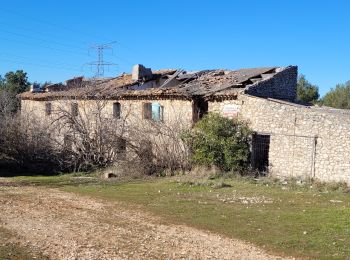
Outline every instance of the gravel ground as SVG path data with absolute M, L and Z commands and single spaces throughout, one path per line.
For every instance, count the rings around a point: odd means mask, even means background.
M 63 192 L 57 189 L 41 187 L 12 187 L 8 185 L 0 185 L 0 226 L 12 231 L 18 235 L 18 239 L 14 243 L 19 243 L 34 252 L 39 252 L 50 259 L 285 259 L 281 257 L 270 255 L 263 250 L 242 241 L 230 239 L 217 235 L 185 226 L 163 224 L 161 219 L 134 207 L 130 208 L 123 204 L 88 198 L 70 193 Z

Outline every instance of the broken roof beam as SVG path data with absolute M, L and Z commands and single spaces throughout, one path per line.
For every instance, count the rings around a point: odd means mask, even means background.
M 253 83 L 254 83 L 258 82 L 262 80 L 262 78 L 252 78 L 249 80 Z
M 180 74 L 179 74 L 178 78 L 179 80 L 186 79 L 195 79 L 201 77 L 202 75 L 207 73 L 211 71 L 209 70 L 204 70 L 200 71 L 192 72 L 187 72 Z
M 180 69 L 178 70 L 174 73 L 175 74 L 169 76 L 169 78 L 158 88 L 163 88 L 167 86 L 175 79 L 176 79 L 177 76 L 183 72 L 185 71 L 181 69 Z
M 268 79 L 274 76 L 276 74 L 274 73 L 263 73 L 265 74 L 261 74 L 261 77 L 264 79 Z

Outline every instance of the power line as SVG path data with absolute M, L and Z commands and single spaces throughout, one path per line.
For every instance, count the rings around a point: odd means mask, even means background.
M 77 64 L 70 64 L 62 62 L 53 62 L 46 60 L 40 60 L 36 59 L 36 62 L 40 62 L 42 64 L 44 63 L 49 65 L 46 66 L 53 66 L 51 65 L 58 66 L 63 66 L 71 68 L 75 68 L 78 67 Z M 30 60 L 30 64 L 33 59 L 33 58 L 10 53 L 1 53 L 0 51 L 0 56 L 5 57 L 5 59 L 11 59 L 16 58 L 17 62 L 18 61 L 17 57 L 18 58 L 22 60 L 24 60 L 24 62 L 28 62 L 26 61 Z M 0 59 L 3 60 L 3 59 L 4 58 Z
M 27 65 L 40 67 L 45 68 L 51 68 L 63 70 L 76 71 L 81 71 L 75 68 L 71 68 L 60 66 L 55 66 L 43 64 L 29 62 L 25 62 L 13 59 L 1 59 L 1 61 L 10 62 L 10 63 L 14 63 L 22 65 Z
M 82 56 L 86 56 L 89 54 L 85 53 L 85 54 L 82 52 L 72 51 L 64 49 L 52 47 L 50 46 L 36 43 L 21 41 L 21 40 L 5 38 L 0 36 L 0 39 L 9 41 L 11 43 L 18 43 L 23 45 L 27 45 L 31 46 L 40 47 L 44 48 L 61 52 L 64 52 L 76 55 Z
M 72 32 L 76 34 L 78 33 L 79 34 L 83 36 L 87 39 L 94 38 L 94 39 L 99 38 L 101 38 L 99 36 L 91 34 L 92 33 L 82 32 L 75 29 L 76 28 L 69 27 L 54 23 L 50 21 L 42 19 L 38 19 L 37 17 L 31 16 L 30 15 L 19 12 L 17 10 L 13 10 L 6 8 L 2 7 L 1 6 L 0 11 L 7 13 L 11 13 L 16 15 L 19 16 L 30 18 L 31 20 L 36 22 L 36 23 L 52 26 L 59 28 L 62 30 L 64 30 Z M 89 35 L 90 37 L 86 37 Z
M 105 37 L 101 37 L 101 35 L 93 34 L 90 32 L 86 32 L 80 31 L 73 27 L 68 27 L 58 23 L 54 23 L 50 20 L 38 19 L 38 17 L 29 15 L 26 13 L 21 13 L 16 10 L 12 10 L 8 8 L 0 7 L 0 12 L 16 14 L 16 16 L 21 16 L 31 20 L 39 24 L 46 26 L 55 27 L 63 31 L 63 30 L 67 31 L 72 32 L 76 35 L 80 35 L 84 37 L 79 37 L 79 39 L 83 38 L 88 39 L 101 39 L 107 41 Z M 148 60 L 150 56 L 145 57 L 145 53 L 130 47 L 126 45 L 122 44 L 118 41 L 118 45 L 121 46 L 131 53 L 135 54 L 136 52 L 140 56 L 142 56 Z M 50 42 L 57 45 L 65 46 L 69 47 L 76 49 L 78 48 L 72 45 L 73 44 L 62 43 L 55 41 L 43 39 L 37 39 L 40 41 L 49 43 Z M 86 56 L 82 52 L 72 51 L 54 48 L 47 46 L 42 46 L 42 47 L 53 50 L 63 52 L 71 53 L 76 55 L 80 54 Z M 121 57 L 118 57 L 118 60 L 122 61 L 122 63 L 131 64 L 135 63 Z M 42 32 L 33 31 L 32 28 L 29 30 L 23 27 L 19 27 L 27 32 L 31 30 L 32 32 L 39 33 L 42 37 Z M 13 26 L 13 24 L 8 24 L 9 26 Z M 5 24 L 1 20 L 0 23 Z M 113 64 L 105 64 L 108 65 L 115 65 Z M 17 34 L 19 33 L 14 33 L 10 32 L 13 34 Z M 56 34 L 52 36 L 57 36 L 57 32 Z M 84 42 L 86 45 L 86 41 L 81 41 Z M 32 35 L 30 38 L 34 38 Z M 14 25 L 17 26 L 19 25 Z
M 22 44 L 35 46 L 36 47 L 40 47 L 60 52 L 64 52 L 76 55 L 86 56 L 87 53 L 80 52 L 76 49 L 81 49 L 75 45 L 74 45 L 51 40 L 44 36 L 51 37 L 46 34 L 44 35 L 40 32 L 33 30 L 33 28 L 28 29 L 24 27 L 19 27 L 13 24 L 6 24 L 9 26 L 15 26 L 22 29 L 20 33 L 9 31 L 5 31 L 4 29 L 0 29 L 1 30 L 6 33 L 25 38 L 29 38 L 43 42 L 40 44 L 27 41 L 21 41 L 17 39 L 13 39 L 5 38 L 0 36 L 3 39 L 12 43 L 15 42 Z M 27 14 L 21 13 L 16 10 L 11 10 L 7 8 L 0 7 L 0 12 L 4 12 L 9 13 L 16 14 L 16 16 L 20 16 L 24 17 L 44 26 L 55 27 L 63 31 L 63 30 L 71 32 L 85 37 L 78 37 L 81 38 L 90 39 L 93 37 L 94 39 L 98 38 L 102 39 L 100 35 L 98 36 L 95 34 L 91 34 L 91 32 L 86 32 L 80 31 L 75 28 L 64 26 L 60 24 L 54 23 L 50 21 L 31 16 Z M 117 64 L 104 61 L 103 58 L 103 50 L 108 48 L 103 48 L 99 50 L 97 45 L 93 46 L 98 52 L 98 60 L 89 64 L 96 67 L 96 76 L 104 76 L 104 66 L 113 66 Z M 45 37 L 45 38 L 38 38 L 35 36 L 22 33 L 23 29 L 26 32 L 31 31 L 35 33 Z M 123 63 L 129 64 L 133 64 L 133 63 L 121 57 L 117 58 Z M 49 44 L 59 45 L 65 48 L 58 48 L 48 45 Z M 130 51 L 134 53 L 139 51 L 131 50 L 130 48 L 122 45 Z M 0 23 L 5 24 L 4 21 L 0 21 Z M 56 34 L 52 36 L 56 36 Z M 105 37 L 102 38 L 106 39 Z
M 13 35 L 21 37 L 27 39 L 32 39 L 37 41 L 46 42 L 44 43 L 49 43 L 62 46 L 66 48 L 69 47 L 67 48 L 79 49 L 81 52 L 82 48 L 80 47 L 78 47 L 70 44 L 62 43 L 55 41 L 45 39 L 41 38 L 33 37 L 32 35 L 28 35 L 20 33 L 4 30 L 0 28 L 0 31 L 4 32 L 4 33 Z
M 5 12 L 9 12 L 17 15 L 18 16 L 26 17 L 37 23 L 42 24 L 46 26 L 52 26 L 60 29 L 78 34 L 82 36 L 86 39 L 91 39 L 91 38 L 95 39 L 99 38 L 105 41 L 109 41 L 104 37 L 100 38 L 102 37 L 99 35 L 93 34 L 90 32 L 86 32 L 80 31 L 75 28 L 64 26 L 60 24 L 54 23 L 50 21 L 42 19 L 39 19 L 36 17 L 21 13 L 16 10 L 11 10 L 7 8 L 0 7 L 0 11 Z M 130 47 L 130 46 L 125 45 L 118 41 L 118 45 L 130 52 L 133 53 L 137 53 L 140 55 L 144 56 L 146 54 L 145 53 Z
M 103 44 L 99 44 L 93 45 L 89 48 L 96 50 L 98 58 L 97 57 L 97 61 L 91 62 L 85 65 L 96 66 L 95 77 L 103 77 L 104 75 L 104 67 L 107 66 L 113 66 L 117 65 L 117 64 L 106 61 L 104 61 L 104 50 L 109 49 L 113 50 L 112 45 L 116 42 L 110 42 L 112 43 Z

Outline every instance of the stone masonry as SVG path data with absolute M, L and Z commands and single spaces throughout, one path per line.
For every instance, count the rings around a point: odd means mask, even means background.
M 45 114 L 46 103 L 50 102 L 53 110 L 61 105 L 70 106 L 72 102 L 78 103 L 79 110 L 93 105 L 96 100 L 105 101 L 104 115 L 113 121 L 113 103 L 119 102 L 122 117 L 128 117 L 130 125 L 148 123 L 143 118 L 143 104 L 155 102 L 162 107 L 164 124 L 189 127 L 193 125 L 195 116 L 199 110 L 199 104 L 195 103 L 200 99 L 200 109 L 204 112 L 217 112 L 227 117 L 234 118 L 239 118 L 248 122 L 252 130 L 261 135 L 265 136 L 268 143 L 265 154 L 267 158 L 264 162 L 270 175 L 282 178 L 316 179 L 322 181 L 344 181 L 350 184 L 350 111 L 299 105 L 295 103 L 296 98 L 297 66 L 289 66 L 284 68 L 280 67 L 253 69 L 246 69 L 229 72 L 221 70 L 184 74 L 180 71 L 175 72 L 170 70 L 160 71 L 155 79 L 147 81 L 146 77 L 139 81 L 134 82 L 131 75 L 124 75 L 110 80 L 98 87 L 77 89 L 84 92 L 85 96 L 73 100 L 61 90 L 36 93 L 25 93 L 21 95 L 22 114 L 32 114 L 46 120 L 52 120 L 55 113 L 49 116 Z M 167 82 L 169 89 L 159 86 L 160 76 L 163 83 Z M 100 93 L 110 94 L 107 99 L 101 98 Z M 89 88 L 94 91 L 88 93 Z M 85 97 L 94 97 L 90 99 Z
M 210 102 L 209 107 L 210 111 L 214 111 L 223 113 L 224 107 L 230 104 L 236 105 L 239 109 L 238 116 L 242 119 L 249 122 L 251 128 L 255 131 L 262 134 L 270 135 L 269 164 L 269 171 L 271 175 L 284 178 L 292 177 L 304 179 L 316 179 L 322 181 L 344 181 L 350 184 L 350 112 L 336 109 L 303 106 L 279 100 L 262 98 L 246 95 L 242 95 L 236 100 L 228 100 L 221 102 Z
M 296 100 L 297 96 L 296 91 L 297 79 L 298 71 L 296 66 L 292 66 L 282 69 L 276 69 L 278 70 L 282 70 L 272 77 L 266 79 L 266 80 L 258 82 L 249 87 L 245 91 L 245 93 L 255 96 L 261 97 L 272 98 L 293 102 Z

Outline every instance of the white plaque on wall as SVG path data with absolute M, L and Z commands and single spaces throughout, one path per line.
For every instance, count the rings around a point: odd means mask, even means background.
M 222 110 L 222 115 L 225 117 L 232 118 L 237 117 L 238 114 L 240 110 L 240 106 L 235 104 L 228 104 L 224 105 L 224 106 Z

